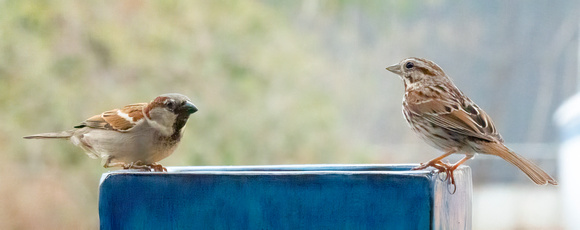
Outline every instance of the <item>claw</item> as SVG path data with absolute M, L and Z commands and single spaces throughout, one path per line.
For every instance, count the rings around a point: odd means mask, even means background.
M 431 167 L 437 168 L 436 169 L 441 173 L 445 173 L 445 178 L 443 179 L 442 180 L 440 175 L 439 178 L 442 181 L 447 181 L 449 178 L 449 174 L 448 169 L 449 171 L 449 165 L 444 163 L 440 161 L 436 163 Z
M 455 164 L 445 163 L 440 160 L 435 160 L 437 161 L 432 161 L 425 163 L 423 163 L 419 166 L 412 169 L 413 170 L 419 170 L 424 169 L 430 167 L 432 167 L 436 169 L 441 173 L 445 173 L 446 174 L 444 179 L 439 178 L 443 181 L 446 181 L 453 186 L 453 191 L 448 191 L 453 195 L 456 191 L 457 186 L 456 185 L 454 175 L 454 171 L 459 165 L 460 164 Z
M 410 169 L 413 170 L 422 170 L 430 167 L 431 166 L 436 167 L 431 164 L 429 163 L 431 162 L 426 162 L 428 163 L 422 163 L 418 166 L 414 168 Z
M 123 164 L 123 168 L 126 169 L 146 169 L 150 171 L 150 167 L 146 165 L 143 164 L 142 161 L 139 160 L 139 161 L 132 162 L 128 164 Z
M 456 148 L 452 148 L 444 154 L 425 163 L 421 163 L 420 166 L 414 168 L 411 170 L 419 170 L 424 169 L 428 167 L 432 167 L 436 168 L 440 172 L 445 172 L 446 174 L 444 181 L 448 181 L 454 188 L 452 192 L 450 191 L 451 195 L 455 193 L 457 188 L 454 176 L 454 171 L 462 164 L 469 159 L 473 158 L 474 154 L 466 154 L 465 157 L 460 160 L 454 164 L 448 163 L 450 162 L 445 163 L 440 160 L 452 154 L 457 152 L 459 150 Z
M 411 169 L 412 170 L 421 170 L 426 168 L 429 167 L 429 166 L 423 163 L 420 164 L 420 165 Z
M 149 165 L 148 166 L 152 169 L 153 169 L 154 172 L 167 172 L 167 169 L 165 167 L 158 163 L 153 163 Z
M 433 167 L 437 169 L 441 172 L 446 172 L 451 166 L 448 164 L 441 162 L 443 161 L 438 160 L 437 161 L 422 163 L 418 166 L 411 169 L 414 170 L 420 170 L 425 169 L 429 167 Z
M 167 172 L 167 170 L 165 167 L 158 163 L 154 163 L 147 165 L 143 164 L 143 162 L 141 161 L 135 161 L 137 162 L 132 162 L 128 164 L 122 164 L 123 169 L 144 169 L 148 171 L 161 172 Z
M 436 162 L 431 166 L 437 169 L 441 172 L 447 172 L 451 166 L 451 165 L 447 164 L 449 163 L 444 163 L 440 161 L 438 161 Z

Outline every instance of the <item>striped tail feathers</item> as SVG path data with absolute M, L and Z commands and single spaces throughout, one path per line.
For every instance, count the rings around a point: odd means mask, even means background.
M 46 133 L 36 134 L 28 136 L 22 137 L 25 139 L 65 139 L 69 138 L 73 135 L 74 131 L 72 130 L 67 130 L 69 131 L 65 131 L 56 133 Z
M 557 185 L 557 181 L 554 179 L 547 173 L 538 166 L 529 160 L 519 155 L 512 151 L 504 145 L 500 143 L 490 143 L 485 145 L 484 149 L 485 149 L 484 153 L 498 156 L 517 167 L 523 172 L 534 182 L 539 185 L 544 185 L 548 184 Z

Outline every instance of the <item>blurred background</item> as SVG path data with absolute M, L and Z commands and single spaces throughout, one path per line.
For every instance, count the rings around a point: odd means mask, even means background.
M 190 118 L 183 141 L 175 153 L 160 163 L 167 166 L 341 163 L 379 164 L 424 162 L 440 154 L 414 135 L 407 126 L 401 113 L 403 85 L 400 79 L 384 68 L 410 56 L 429 58 L 439 64 L 461 89 L 493 118 L 509 147 L 535 162 L 558 179 L 559 132 L 554 120 L 555 110 L 578 90 L 578 72 L 580 1 L 453 1 L 449 0 L 353 1 L 310 0 L 298 1 L 257 0 L 253 1 L 144 1 L 0 0 L 0 211 L 0 229 L 98 229 L 98 187 L 101 174 L 108 171 L 67 141 L 23 140 L 22 136 L 44 132 L 66 130 L 95 114 L 136 102 L 148 102 L 161 93 L 176 92 L 188 95 L 200 110 Z M 480 155 L 467 163 L 473 170 L 474 190 L 473 217 L 474 229 L 564 229 L 563 206 L 567 201 L 560 196 L 562 186 L 537 186 L 516 168 L 498 158 Z

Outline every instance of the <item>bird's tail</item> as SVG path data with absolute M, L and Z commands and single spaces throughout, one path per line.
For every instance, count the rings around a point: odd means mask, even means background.
M 73 135 L 73 131 L 69 130 L 70 131 L 65 131 L 57 133 L 46 133 L 36 134 L 28 136 L 22 137 L 25 139 L 48 139 L 59 138 L 64 139 L 69 138 Z
M 548 184 L 557 185 L 556 179 L 554 179 L 537 165 L 512 151 L 504 145 L 500 143 L 491 143 L 485 145 L 486 153 L 498 156 L 517 167 L 523 172 L 534 182 L 539 185 L 543 185 Z

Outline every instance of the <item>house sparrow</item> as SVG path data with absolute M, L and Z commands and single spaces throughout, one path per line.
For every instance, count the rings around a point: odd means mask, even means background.
M 198 110 L 188 97 L 180 94 L 171 93 L 160 95 L 149 103 L 140 103 L 128 105 L 120 109 L 110 110 L 98 115 L 92 116 L 71 130 L 54 133 L 44 133 L 23 137 L 27 139 L 40 139 L 51 138 L 68 139 L 75 145 L 80 147 L 92 158 L 101 158 L 105 168 L 114 167 L 145 169 L 156 171 L 167 171 L 164 167 L 157 162 L 172 154 L 180 141 L 183 133 L 183 129 L 190 115 Z
M 551 184 L 556 185 L 557 183 L 553 178 L 535 164 L 512 151 L 503 144 L 503 139 L 497 131 L 491 118 L 481 109 L 458 89 L 440 67 L 431 61 L 420 58 L 407 58 L 398 63 L 388 67 L 387 70 L 400 76 L 404 82 L 405 92 L 403 103 L 403 113 L 407 122 L 414 131 L 429 144 L 445 152 L 444 154 L 418 166 L 415 170 L 424 169 L 431 166 L 447 172 L 447 176 L 451 179 L 451 183 L 454 184 L 453 171 L 464 162 L 474 157 L 475 153 L 489 154 L 498 156 L 517 167 L 522 171 L 534 182 L 539 185 Z M 442 163 L 442 159 L 454 153 L 462 153 L 466 156 L 453 165 Z

